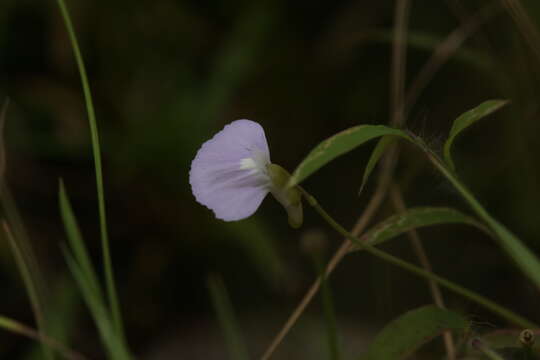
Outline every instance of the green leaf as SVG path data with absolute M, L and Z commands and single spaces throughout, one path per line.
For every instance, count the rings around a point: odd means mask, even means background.
M 366 243 L 373 246 L 382 243 L 398 236 L 404 233 L 417 228 L 442 224 L 453 224 L 458 223 L 472 225 L 484 231 L 486 231 L 484 226 L 471 217 L 451 208 L 439 207 L 418 207 L 416 208 L 411 208 L 402 213 L 390 217 L 377 225 L 367 232 L 362 238 Z
M 363 177 L 361 186 L 359 190 L 359 195 L 360 195 L 371 173 L 383 154 L 386 149 L 392 144 L 400 138 L 396 136 L 387 135 L 382 137 L 378 142 L 371 155 L 367 165 L 366 166 Z
M 57 0 L 58 5 L 69 37 L 79 72 L 88 117 L 95 168 L 99 218 L 102 247 L 103 265 L 105 276 L 106 291 L 111 308 L 114 323 L 121 337 L 124 337 L 119 302 L 117 297 L 109 245 L 107 226 L 105 201 L 101 155 L 98 127 L 90 87 L 83 59 L 78 43 L 70 15 L 64 0 Z
M 91 261 L 82 236 L 64 185 L 62 180 L 59 181 L 59 202 L 60 210 L 65 229 L 70 247 L 74 257 L 87 279 L 92 292 L 96 293 L 96 296 L 102 298 L 102 291 L 100 287 L 94 267 Z
M 289 187 L 296 186 L 319 169 L 331 161 L 372 139 L 387 135 L 399 136 L 412 142 L 415 142 L 408 134 L 401 130 L 381 125 L 360 125 L 345 130 L 325 140 L 315 147 L 300 164 L 293 173 L 288 184 Z
M 476 107 L 460 115 L 453 123 L 449 136 L 444 145 L 444 157 L 447 164 L 455 171 L 455 167 L 451 155 L 451 147 L 457 135 L 458 135 L 464 130 L 479 120 L 491 114 L 507 104 L 508 104 L 508 100 L 489 100 L 482 103 Z
M 110 311 L 107 307 L 94 267 L 91 261 L 74 214 L 67 194 L 62 181 L 60 181 L 59 190 L 59 201 L 61 213 L 69 243 L 70 249 L 64 248 L 64 253 L 67 264 L 82 294 L 84 300 L 99 331 L 99 334 L 109 354 L 112 359 L 125 360 L 132 359 L 122 335 L 114 325 Z
M 365 360 L 394 360 L 403 358 L 412 353 L 421 345 L 436 336 L 447 330 L 458 330 L 462 331 L 466 329 L 468 325 L 468 321 L 460 315 L 451 311 L 439 308 L 433 305 L 429 305 L 408 312 L 402 315 L 390 323 L 379 333 L 366 352 L 360 359 Z

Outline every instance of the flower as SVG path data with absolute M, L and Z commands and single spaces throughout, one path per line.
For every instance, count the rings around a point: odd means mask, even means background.
M 191 165 L 189 180 L 196 200 L 213 211 L 216 217 L 225 221 L 235 221 L 249 217 L 256 211 L 269 192 L 284 206 L 289 215 L 289 221 L 294 228 L 300 226 L 302 219 L 302 212 L 300 195 L 297 189 L 287 189 L 286 185 L 289 174 L 279 166 L 271 163 L 268 145 L 263 128 L 256 122 L 242 118 L 227 125 L 211 139 L 204 143 L 198 151 Z

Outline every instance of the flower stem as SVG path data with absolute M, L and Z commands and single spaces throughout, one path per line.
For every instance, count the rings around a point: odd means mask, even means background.
M 495 239 L 499 242 L 500 246 L 505 250 L 527 276 L 540 288 L 540 260 L 510 231 L 503 225 L 490 215 L 487 210 L 483 207 L 468 188 L 462 183 L 454 172 L 434 153 L 426 147 L 423 147 L 429 159 L 440 172 L 449 180 L 480 218 L 482 218 L 495 235 Z
M 359 238 L 350 233 L 330 216 L 319 204 L 315 198 L 302 188 L 298 186 L 307 201 L 316 211 L 332 228 L 355 244 L 360 248 L 381 259 L 419 276 L 433 281 L 453 292 L 463 296 L 476 303 L 488 309 L 516 325 L 526 328 L 538 328 L 538 326 L 530 321 L 492 301 L 463 287 L 437 275 L 398 258 L 364 242 L 361 242 Z

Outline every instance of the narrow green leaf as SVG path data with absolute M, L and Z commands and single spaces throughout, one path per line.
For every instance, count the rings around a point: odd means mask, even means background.
M 248 360 L 249 358 L 248 352 L 236 319 L 233 308 L 231 303 L 225 286 L 221 278 L 217 276 L 210 276 L 208 279 L 208 286 L 213 304 L 215 310 L 226 341 L 231 360 Z
M 319 169 L 331 161 L 372 139 L 387 135 L 394 135 L 408 140 L 413 142 L 413 139 L 404 131 L 382 125 L 360 125 L 345 130 L 325 140 L 315 147 L 300 164 L 293 173 L 287 186 L 291 187 L 297 185 Z
M 489 100 L 482 103 L 476 107 L 460 115 L 453 123 L 449 136 L 444 145 L 444 157 L 447 164 L 455 171 L 455 167 L 451 155 L 451 148 L 455 138 L 464 130 L 478 121 L 496 111 L 507 104 L 508 104 L 508 100 Z
M 367 165 L 364 172 L 362 181 L 361 186 L 358 193 L 361 194 L 366 183 L 371 173 L 382 156 L 387 148 L 392 144 L 400 138 L 396 136 L 387 135 L 382 137 L 378 142 L 371 155 Z
M 57 341 L 65 346 L 69 346 L 74 333 L 74 328 L 77 321 L 77 312 L 80 306 L 80 297 L 77 289 L 70 277 L 67 275 L 55 283 L 51 300 L 48 303 L 48 308 L 46 313 L 53 321 L 48 320 L 48 332 L 46 335 L 57 340 Z M 40 346 L 35 346 L 21 359 L 28 360 L 40 360 L 43 358 Z
M 102 164 L 98 127 L 93 104 L 92 95 L 84 63 L 69 12 L 64 0 L 57 0 L 58 5 L 67 30 L 81 79 L 82 90 L 84 95 L 90 130 L 95 168 L 99 218 L 102 247 L 103 265 L 108 299 L 112 314 L 114 323 L 120 336 L 124 337 L 120 308 L 115 285 L 108 235 L 107 226 Z
M 61 214 L 68 240 L 72 252 L 76 261 L 79 265 L 84 273 L 92 292 L 96 294 L 97 297 L 102 298 L 102 293 L 94 267 L 91 261 L 74 214 L 64 185 L 62 180 L 59 181 L 59 202 Z
M 39 331 L 43 334 L 49 334 L 50 323 L 45 312 L 47 305 L 47 287 L 42 277 L 43 272 L 38 263 L 31 243 L 13 197 L 5 179 L 6 159 L 4 135 L 4 130 L 7 117 L 7 111 L 10 99 L 6 99 L 2 107 L 0 114 L 0 203 L 6 218 L 2 223 L 5 232 L 17 265 L 17 268 L 21 276 L 29 298 Z M 48 360 L 53 360 L 55 357 L 53 352 L 41 343 L 44 357 Z
M 59 188 L 59 201 L 61 213 L 68 239 L 68 242 L 71 250 L 64 249 L 64 253 L 67 264 L 82 294 L 83 299 L 87 306 L 98 329 L 101 339 L 111 358 L 121 360 L 128 360 L 131 358 L 129 352 L 121 334 L 115 326 L 108 308 L 93 265 L 91 261 L 71 206 L 69 199 L 62 181 L 60 181 Z
M 394 360 L 404 358 L 412 353 L 420 346 L 432 338 L 447 330 L 455 330 L 462 331 L 466 329 L 468 325 L 468 321 L 460 315 L 451 311 L 439 308 L 433 305 L 429 305 L 407 312 L 387 325 L 377 336 L 368 348 L 367 353 L 359 358 L 363 360 Z
M 486 231 L 484 226 L 471 217 L 451 208 L 439 207 L 418 207 L 416 208 L 411 208 L 404 212 L 390 217 L 377 225 L 367 232 L 362 238 L 367 244 L 374 246 L 389 240 L 409 231 L 417 228 L 435 225 L 460 223 L 474 226 L 484 231 Z
M 102 298 L 93 288 L 92 280 L 88 276 L 82 266 L 78 264 L 74 256 L 64 247 L 64 254 L 68 267 L 76 282 L 82 294 L 83 299 L 87 306 L 97 327 L 102 342 L 109 355 L 109 359 L 122 360 L 127 360 L 131 359 L 128 351 L 116 334 L 116 330 L 111 321 L 110 316 Z

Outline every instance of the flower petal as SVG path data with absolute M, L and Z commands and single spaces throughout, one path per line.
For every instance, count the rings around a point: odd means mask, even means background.
M 269 151 L 264 131 L 260 125 L 252 121 L 243 119 L 234 121 L 202 145 L 191 165 L 190 182 L 196 200 L 213 211 L 217 218 L 227 221 L 240 220 L 253 214 L 257 209 L 269 191 L 270 185 L 270 179 L 266 171 L 266 165 L 270 163 Z

